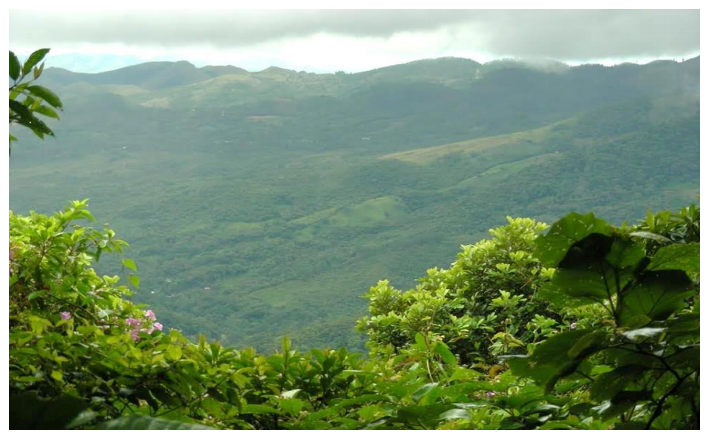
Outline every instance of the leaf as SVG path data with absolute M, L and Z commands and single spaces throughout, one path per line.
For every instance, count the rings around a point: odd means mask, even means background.
M 635 365 L 627 365 L 615 369 L 609 372 L 597 376 L 591 388 L 591 397 L 600 402 L 612 399 L 636 378 L 639 378 L 646 369 Z
M 128 278 L 129 282 L 136 288 L 139 288 L 140 284 L 140 277 L 136 275 L 129 275 Z
M 650 271 L 667 270 L 682 270 L 691 273 L 698 273 L 700 270 L 700 243 L 690 243 L 688 244 L 673 244 L 660 248 L 654 256 L 646 269 Z
M 534 255 L 537 258 L 547 267 L 556 267 L 564 258 L 571 247 L 577 242 L 594 233 L 598 234 L 607 235 L 610 233 L 610 226 L 604 221 L 595 217 L 594 213 L 589 213 L 585 215 L 574 213 L 570 213 L 560 220 L 554 223 L 547 234 L 536 239 Z
M 540 298 L 548 301 L 561 307 L 573 307 L 602 302 L 609 299 L 608 291 L 605 285 L 614 285 L 614 283 L 606 284 L 604 274 L 589 270 L 557 269 L 552 281 L 544 285 L 540 290 L 538 294 Z
M 50 107 L 43 105 L 39 105 L 34 111 L 48 117 L 56 119 L 59 119 L 59 117 L 55 110 Z
M 567 353 L 567 357 L 573 359 L 581 356 L 585 356 L 589 351 L 593 351 L 603 344 L 606 339 L 606 334 L 602 331 L 595 331 L 582 337 L 571 347 Z
M 642 243 L 632 242 L 631 240 L 620 238 L 616 238 L 613 243 L 609 252 L 606 256 L 606 260 L 614 266 L 618 268 L 624 268 L 636 265 L 645 255 L 644 245 Z
M 423 350 L 426 350 L 427 346 L 426 341 L 423 335 L 419 332 L 417 332 L 414 337 L 415 341 L 415 345 L 419 348 Z
M 138 271 L 136 263 L 131 259 L 130 259 L 127 258 L 122 260 L 122 264 L 126 267 L 133 271 Z
M 419 427 L 423 424 L 432 427 L 439 422 L 439 416 L 443 413 L 456 408 L 450 404 L 431 404 L 433 405 L 413 406 L 408 406 L 400 408 L 397 412 L 396 416 L 396 420 L 405 424 Z
M 33 72 L 33 77 L 35 80 L 39 78 L 43 72 L 45 63 L 44 62 L 38 67 L 34 67 Z
M 648 272 L 637 284 L 621 295 L 618 307 L 620 322 L 623 326 L 633 328 L 632 321 L 639 316 L 644 316 L 652 320 L 662 320 L 668 317 L 672 313 L 681 309 L 685 306 L 685 299 L 692 297 L 695 293 L 693 284 L 684 271 L 674 270 Z
M 301 392 L 301 389 L 295 389 L 287 391 L 281 393 L 281 395 L 284 399 L 288 399 L 293 398 L 299 393 Z
M 77 428 L 83 425 L 87 424 L 92 421 L 97 417 L 97 413 L 93 411 L 89 410 L 84 410 L 75 417 L 70 423 L 65 426 L 66 429 L 72 429 Z
M 680 368 L 689 367 L 697 371 L 700 369 L 700 344 L 684 347 L 678 352 L 672 355 L 666 360 L 675 368 Z
M 50 400 L 41 399 L 35 393 L 22 393 L 24 394 L 10 395 L 9 400 L 9 417 L 10 429 L 14 430 L 41 429 L 49 430 L 54 429 L 62 429 L 85 409 L 86 405 L 82 400 L 66 395 Z
M 668 238 L 662 235 L 650 232 L 644 231 L 638 231 L 628 234 L 632 237 L 634 237 L 651 240 L 662 243 L 671 243 L 672 241 Z
M 434 348 L 434 352 L 441 356 L 441 357 L 446 364 L 454 366 L 457 365 L 457 360 L 454 354 L 450 350 L 446 344 L 442 342 L 437 342 Z
M 622 335 L 633 341 L 642 338 L 652 338 L 656 336 L 665 332 L 667 328 L 642 328 L 633 330 L 622 333 L 624 334 Z
M 344 408 L 355 405 L 360 405 L 368 402 L 389 401 L 388 397 L 384 395 L 374 394 L 369 394 L 344 400 L 337 404 L 326 409 L 315 412 L 307 416 L 307 419 L 312 420 L 317 420 L 332 416 Z
M 450 381 L 464 380 L 464 381 L 477 379 L 483 375 L 482 373 L 475 370 L 464 367 L 457 367 L 453 373 L 450 377 Z
M 247 404 L 242 408 L 241 413 L 244 414 L 280 414 L 280 411 L 272 407 L 264 405 L 258 404 Z
M 132 415 L 115 419 L 98 425 L 96 429 L 105 430 L 214 430 L 204 425 L 195 423 L 188 423 L 180 421 L 137 415 Z
M 50 90 L 44 87 L 36 85 L 32 85 L 25 88 L 29 91 L 34 95 L 38 96 L 50 105 L 61 110 L 63 105 L 59 97 Z
M 9 51 L 9 77 L 16 81 L 19 77 L 21 68 L 19 60 L 15 54 L 11 51 Z
M 36 51 L 31 54 L 27 59 L 22 67 L 22 76 L 26 75 L 32 71 L 33 67 L 39 63 L 46 55 L 50 50 L 49 48 L 44 48 Z
M 450 409 L 440 414 L 437 419 L 440 420 L 454 420 L 461 419 L 470 420 L 472 417 L 468 411 L 461 409 Z
M 283 411 L 284 412 L 291 415 L 295 415 L 299 413 L 302 409 L 304 405 L 304 401 L 297 399 L 290 398 L 292 399 L 284 399 L 278 400 L 280 406 Z
M 181 359 L 183 353 L 181 348 L 179 346 L 173 345 L 169 345 L 166 349 L 168 357 L 169 358 L 174 361 L 177 361 Z
M 537 346 L 531 356 L 509 357 L 505 359 L 510 366 L 513 373 L 522 377 L 531 378 L 538 383 L 545 386 L 548 393 L 558 380 L 575 372 L 578 365 L 598 348 L 597 340 L 601 340 L 603 337 L 590 336 L 595 342 L 587 345 L 592 329 L 570 331 L 554 335 Z M 573 348 L 580 342 L 585 345 L 583 349 Z M 578 351 L 574 357 L 570 357 L 569 352 Z
M 36 291 L 28 295 L 28 300 L 30 300 L 30 301 L 38 298 L 42 298 L 46 296 L 47 292 L 46 290 L 38 290 L 40 291 Z
M 414 402 L 418 402 L 427 395 L 431 392 L 438 388 L 438 383 L 429 383 L 420 387 L 413 393 L 411 397 Z

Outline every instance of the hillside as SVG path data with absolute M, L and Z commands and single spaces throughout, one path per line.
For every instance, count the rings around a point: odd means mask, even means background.
M 301 346 L 361 346 L 361 337 L 350 328 L 367 306 L 361 295 L 381 278 L 407 288 L 429 267 L 451 261 L 462 243 L 473 242 L 510 216 L 530 216 L 549 221 L 569 211 L 592 211 L 613 221 L 643 217 L 646 209 L 675 208 L 695 200 L 699 192 L 699 60 L 631 65 L 540 68 L 517 62 L 479 64 L 471 60 L 443 58 L 416 62 L 357 74 L 316 74 L 273 68 L 253 74 L 231 66 L 197 68 L 188 63 L 150 63 L 98 74 L 78 74 L 59 69 L 46 69 L 46 83 L 62 97 L 66 108 L 60 123 L 51 125 L 58 137 L 43 144 L 20 132 L 10 171 L 10 207 L 17 212 L 58 210 L 62 200 L 89 198 L 94 216 L 107 220 L 132 247 L 127 255 L 137 261 L 143 280 L 135 301 L 149 303 L 167 326 L 180 328 L 187 336 L 203 333 L 234 345 L 253 345 L 270 350 L 285 333 Z M 118 264 L 104 261 L 106 271 L 115 271 Z

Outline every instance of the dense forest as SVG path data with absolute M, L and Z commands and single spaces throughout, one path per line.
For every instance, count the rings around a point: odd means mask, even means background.
M 446 266 L 464 244 L 475 242 L 510 215 L 550 222 L 570 211 L 592 211 L 616 223 L 641 220 L 647 209 L 677 209 L 697 199 L 699 184 L 699 58 L 681 62 L 659 61 L 644 65 L 533 66 L 511 61 L 482 64 L 466 59 L 442 57 L 355 74 L 314 74 L 275 68 L 252 74 L 234 67 L 195 67 L 188 63 L 149 63 L 98 74 L 79 74 L 51 68 L 43 72 L 41 82 L 61 96 L 66 108 L 59 123 L 49 123 L 57 137 L 41 142 L 22 132 L 10 169 L 10 206 L 15 213 L 54 212 L 69 200 L 89 198 L 93 214 L 108 221 L 133 246 L 125 251 L 137 264 L 143 279 L 134 299 L 152 306 L 168 324 L 193 337 L 201 333 L 226 344 L 274 350 L 286 334 L 302 347 L 341 346 L 364 351 L 364 337 L 353 329 L 353 322 L 366 312 L 365 292 L 381 278 L 408 289 L 429 266 Z M 105 274 L 118 272 L 120 265 L 107 259 L 98 269 Z
M 273 69 L 251 74 L 234 68 L 196 68 L 186 63 L 147 64 L 92 76 L 42 68 L 45 48 L 22 62 L 10 52 L 10 124 L 22 128 L 11 134 L 10 289 L 10 428 L 190 429 L 699 429 L 699 268 L 700 208 L 695 204 L 699 179 L 698 60 L 604 67 L 555 65 L 547 71 L 512 62 L 480 64 L 460 58 L 424 61 L 353 75 L 316 75 Z M 52 214 L 57 199 L 87 198 Z M 31 141 L 31 133 L 61 140 Z

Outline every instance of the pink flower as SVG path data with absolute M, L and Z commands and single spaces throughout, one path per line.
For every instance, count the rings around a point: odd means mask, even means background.
M 61 312 L 60 315 L 61 320 L 68 320 L 72 318 L 72 317 L 71 313 L 67 311 L 68 312 Z
M 155 322 L 152 327 L 154 330 L 161 331 L 163 330 L 163 325 L 161 323 L 157 322 Z
M 492 397 L 496 396 L 496 392 L 492 391 L 488 391 L 487 393 L 486 391 L 486 396 L 488 397 Z
M 139 331 L 136 329 L 134 329 L 130 331 L 131 336 L 134 341 L 139 341 L 140 339 Z
M 570 329 L 573 330 L 577 328 L 577 324 L 578 323 L 574 322 L 570 324 Z
M 126 324 L 132 327 L 139 327 L 141 324 L 140 320 L 133 318 L 128 318 L 124 320 Z
M 147 318 L 153 321 L 157 319 L 156 318 L 155 313 L 151 310 L 147 310 L 144 315 Z

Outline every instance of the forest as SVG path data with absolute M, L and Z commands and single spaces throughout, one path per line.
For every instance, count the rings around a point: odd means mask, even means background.
M 315 74 L 278 69 L 249 73 L 235 69 L 198 68 L 187 63 L 148 63 L 91 76 L 48 67 L 39 81 L 60 96 L 65 108 L 60 121 L 46 120 L 56 136 L 42 141 L 20 130 L 10 165 L 10 208 L 15 212 L 52 214 L 70 200 L 89 199 L 91 212 L 114 227 L 131 246 L 125 256 L 135 261 L 143 278 L 133 297 L 160 313 L 164 322 L 192 337 L 202 333 L 225 344 L 274 351 L 285 334 L 301 347 L 344 346 L 363 353 L 365 339 L 352 325 L 368 310 L 363 294 L 381 278 L 407 289 L 431 266 L 446 267 L 463 245 L 478 241 L 510 217 L 529 217 L 550 223 L 570 211 L 593 212 L 615 223 L 640 221 L 648 210 L 678 209 L 695 201 L 699 193 L 699 58 L 682 62 L 658 61 L 645 65 L 585 65 L 547 72 L 519 62 L 479 63 L 455 57 L 421 61 L 355 74 Z M 108 259 L 98 265 L 100 273 L 113 274 L 121 271 L 121 262 Z
M 457 59 L 424 61 L 357 74 L 317 75 L 270 69 L 260 73 L 203 69 L 181 63 L 140 66 L 86 77 L 41 65 L 49 49 L 41 49 L 22 62 L 10 51 L 10 125 L 18 128 L 11 136 L 10 287 L 10 428 L 83 429 L 699 429 L 699 244 L 700 240 L 698 60 L 612 67 L 584 66 L 549 73 L 515 63 L 479 63 Z M 55 202 L 82 195 L 58 211 Z M 182 75 L 159 73 L 178 68 Z

